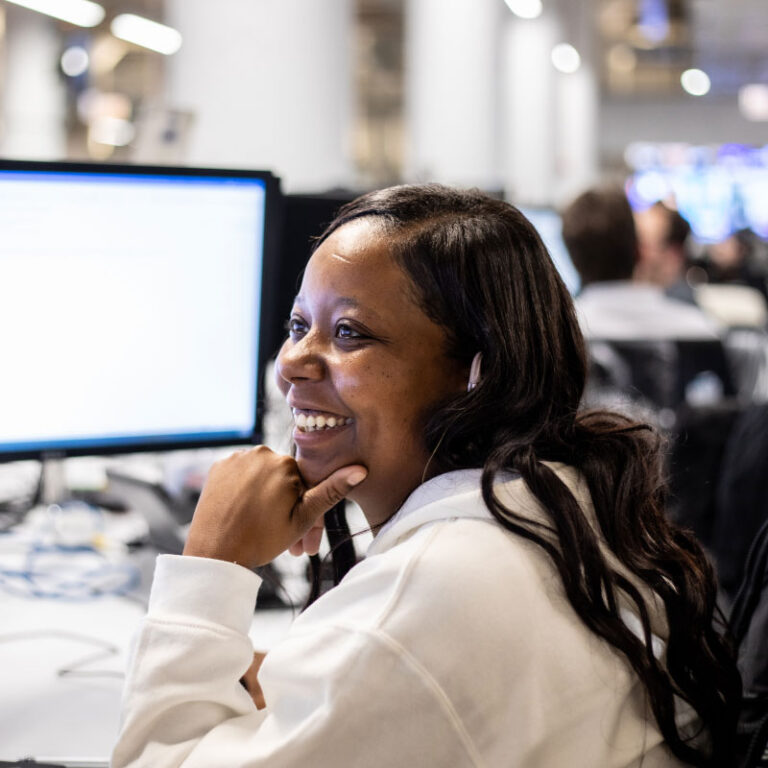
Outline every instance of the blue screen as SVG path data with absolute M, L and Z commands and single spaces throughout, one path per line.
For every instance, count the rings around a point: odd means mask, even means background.
M 627 182 L 627 193 L 633 208 L 642 210 L 661 199 L 676 207 L 691 226 L 693 236 L 702 243 L 719 243 L 738 230 L 748 228 L 764 239 L 768 236 L 768 147 L 752 147 L 735 144 L 725 144 L 718 147 L 683 147 L 665 152 L 664 145 L 648 145 L 646 157 Z
M 538 231 L 560 275 L 569 291 L 574 296 L 580 288 L 580 278 L 571 260 L 566 247 L 562 239 L 562 225 L 560 215 L 555 211 L 547 208 L 519 207 L 520 211 L 525 215 Z
M 2 375 L 0 379 L 0 453 L 7 458 L 17 452 L 58 451 L 195 443 L 247 439 L 255 429 L 260 305 L 265 217 L 266 184 L 262 178 L 78 171 L 0 170 L 0 311 Z

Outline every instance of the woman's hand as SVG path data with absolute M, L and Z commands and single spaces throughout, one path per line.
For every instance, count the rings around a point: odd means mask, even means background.
M 249 693 L 257 709 L 264 709 L 266 705 L 262 689 L 258 680 L 258 673 L 266 655 L 265 652 L 254 651 L 254 657 L 253 661 L 241 680 L 241 682 Z
M 184 550 L 185 555 L 227 560 L 251 568 L 265 564 L 293 545 L 292 552 L 318 550 L 323 514 L 346 496 L 368 473 L 364 467 L 356 465 L 341 468 L 312 488 L 306 488 L 296 463 L 292 457 L 277 454 L 262 445 L 251 449 L 238 452 L 214 464 L 210 471 L 192 520 Z

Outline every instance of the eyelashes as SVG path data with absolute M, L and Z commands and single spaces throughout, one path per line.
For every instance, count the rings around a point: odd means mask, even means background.
M 334 338 L 344 341 L 351 341 L 374 340 L 370 334 L 357 329 L 347 321 L 341 320 L 335 325 L 333 334 Z M 284 327 L 285 331 L 289 334 L 292 339 L 298 339 L 304 336 L 309 330 L 309 325 L 305 320 L 298 316 L 294 315 L 285 322 Z
M 340 339 L 349 340 L 357 340 L 369 338 L 355 329 L 347 323 L 340 323 L 336 325 L 335 336 Z
M 305 333 L 307 329 L 306 324 L 302 319 L 293 316 L 284 322 L 284 330 L 292 337 Z

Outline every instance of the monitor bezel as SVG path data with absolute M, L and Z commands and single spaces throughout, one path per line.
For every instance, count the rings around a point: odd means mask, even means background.
M 261 442 L 264 407 L 264 369 L 272 351 L 266 348 L 279 321 L 274 315 L 279 243 L 280 218 L 282 210 L 280 180 L 271 171 L 254 169 L 88 162 L 82 161 L 49 161 L 0 159 L 0 174 L 6 171 L 19 171 L 49 173 L 85 173 L 94 174 L 195 177 L 253 179 L 263 181 L 265 193 L 265 210 L 263 230 L 261 292 L 258 347 L 256 404 L 252 431 L 247 435 L 203 438 L 186 440 L 179 437 L 170 439 L 138 438 L 133 442 L 129 439 L 118 444 L 83 445 L 31 448 L 18 451 L 8 451 L 0 447 L 0 463 L 33 459 L 38 460 L 60 459 L 78 456 L 105 456 L 136 453 L 149 453 L 255 444 Z

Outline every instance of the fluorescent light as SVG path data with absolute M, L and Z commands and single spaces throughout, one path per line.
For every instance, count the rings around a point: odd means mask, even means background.
M 182 43 L 182 36 L 178 31 L 170 27 L 133 14 L 122 14 L 115 17 L 111 24 L 112 35 L 126 41 L 166 55 L 170 55 L 178 51 Z
M 14 4 L 64 21 L 82 27 L 95 27 L 104 19 L 105 11 L 102 6 L 89 0 L 6 0 Z
M 571 74 L 575 72 L 579 69 L 581 61 L 579 53 L 572 45 L 565 43 L 561 43 L 553 47 L 551 54 L 551 59 L 554 67 L 559 71 L 566 74 Z
M 688 69 L 681 74 L 681 83 L 684 90 L 691 95 L 696 96 L 702 96 L 709 92 L 711 85 L 709 76 L 703 71 L 699 69 Z
M 505 0 L 506 4 L 513 13 L 518 16 L 525 19 L 534 19 L 541 15 L 542 11 L 542 4 L 541 0 Z

